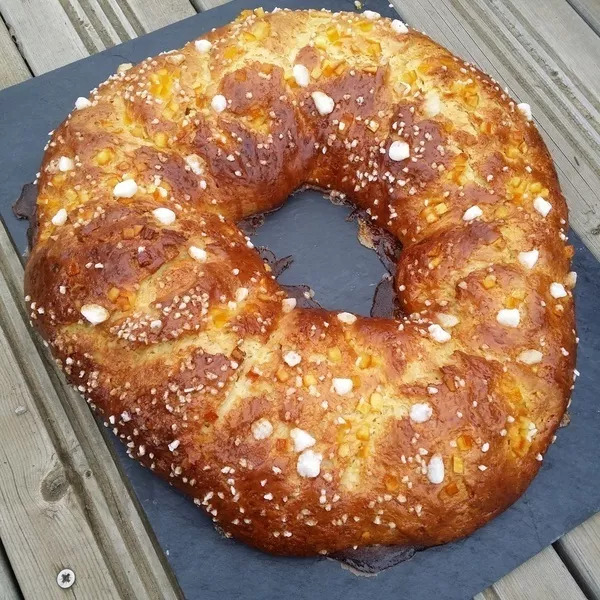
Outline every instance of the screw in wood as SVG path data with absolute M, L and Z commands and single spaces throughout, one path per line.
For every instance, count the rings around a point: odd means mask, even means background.
M 59 586 L 63 589 L 68 589 L 74 584 L 75 580 L 75 575 L 74 571 L 68 568 L 65 568 L 60 571 L 57 576 L 57 582 Z

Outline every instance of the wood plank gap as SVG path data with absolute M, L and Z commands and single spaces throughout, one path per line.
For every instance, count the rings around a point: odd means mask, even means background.
M 192 4 L 198 12 L 206 11 L 221 5 L 225 4 L 230 0 L 191 0 Z
M 0 11 L 0 89 L 23 81 L 34 75 L 33 72 L 26 58 L 22 52 L 17 39 L 4 17 Z
M 584 105 L 573 92 L 571 84 L 576 84 L 577 89 L 596 110 L 600 113 L 600 102 L 594 92 L 588 88 L 577 72 L 567 65 L 560 55 L 554 51 L 552 47 L 523 14 L 519 8 L 518 3 L 511 3 L 510 10 L 519 16 L 518 23 L 524 28 L 524 35 L 503 13 L 501 4 L 495 0 L 491 0 L 485 4 L 494 11 L 498 19 L 502 21 L 515 39 L 521 46 L 540 66 L 554 82 L 562 92 L 584 116 L 595 130 L 600 134 L 600 123 L 595 121 L 588 107 Z M 534 44 L 528 43 L 529 39 L 533 39 L 568 77 L 568 83 L 554 76 L 554 69 L 536 48 Z
M 120 0 L 116 3 L 120 10 L 131 26 L 136 36 L 141 36 L 147 32 L 133 10 L 128 0 Z M 115 28 L 122 28 L 115 12 L 109 4 L 108 0 L 99 0 L 99 1 L 108 15 L 109 11 L 114 18 L 111 22 Z
M 460 57 L 471 62 L 482 69 L 484 68 L 476 63 L 474 57 L 470 54 L 460 38 L 459 32 L 461 32 L 461 27 L 450 26 L 448 31 L 456 41 L 454 43 L 450 42 L 448 37 L 444 35 L 445 41 L 444 42 L 440 41 L 437 43 L 442 43 L 450 49 L 460 46 L 463 50 L 457 51 Z M 456 21 L 456 17 L 453 13 L 446 11 L 443 15 L 440 11 L 440 7 L 444 7 L 433 0 L 429 4 L 431 8 L 437 15 L 437 19 L 439 22 L 446 23 L 451 19 Z M 467 34 L 473 43 L 478 46 L 475 41 L 467 30 L 463 29 L 462 31 Z
M 470 23 L 472 28 L 478 32 L 487 47 L 492 49 L 495 58 L 508 70 L 512 70 L 512 75 L 523 89 L 530 88 L 530 100 L 534 100 L 537 105 L 545 108 L 544 113 L 548 115 L 553 114 L 549 107 L 549 101 L 556 105 L 559 110 L 570 114 L 574 113 L 555 93 L 551 94 L 549 90 L 545 90 L 545 93 L 538 92 L 533 86 L 529 86 L 527 81 L 519 71 L 513 69 L 512 62 L 485 31 L 477 28 L 477 21 L 485 20 L 486 16 L 477 2 L 469 2 L 467 7 L 462 4 L 460 0 L 456 0 L 454 4 L 466 22 Z M 579 146 L 586 160 L 591 165 L 596 164 L 597 157 L 586 151 L 577 141 L 569 128 L 555 121 L 554 125 L 558 128 L 562 136 L 569 141 L 572 145 Z M 590 135 L 586 128 L 581 128 L 580 132 L 584 135 L 592 147 L 594 153 L 600 155 L 600 145 L 599 140 Z M 588 125 L 592 117 L 586 109 L 583 121 Z M 499 20 L 510 30 L 509 24 L 503 20 L 502 15 L 497 15 Z M 494 8 L 494 0 L 490 2 L 486 1 L 485 6 L 489 8 Z M 530 49 L 523 46 L 527 54 L 531 53 Z M 502 36 L 501 32 L 496 28 L 496 35 Z M 489 23 L 489 29 L 493 31 L 494 25 Z M 512 95 L 518 97 L 514 90 L 510 90 Z M 562 93 L 566 90 L 568 86 L 563 86 Z M 528 100 L 522 98 L 519 100 Z
M 26 58 L 31 71 L 36 75 L 41 74 L 112 46 L 120 42 L 171 24 L 175 21 L 194 15 L 195 11 L 189 0 L 44 0 L 37 3 L 33 0 L 0 0 L 0 11 L 16 39 L 20 51 Z M 1 51 L 5 44 L 0 44 Z
M 594 593 L 587 580 L 573 560 L 571 556 L 557 541 L 552 546 L 567 569 L 588 600 L 598 600 L 599 596 Z
M 526 562 L 505 576 L 493 585 L 494 590 L 501 600 L 588 600 L 552 547 L 548 546 Z
M 135 26 L 136 31 L 140 27 L 146 32 L 153 31 L 161 27 L 169 25 L 174 22 L 195 15 L 196 11 L 188 0 L 109 0 L 112 5 L 118 6 L 131 22 L 133 24 L 137 23 Z
M 94 41 L 93 37 L 89 32 L 83 19 L 78 14 L 76 10 L 69 0 L 58 0 L 59 3 L 65 14 L 68 18 L 73 28 L 77 33 L 84 47 L 88 54 L 93 54 L 103 49 L 101 45 L 96 41 Z
M 600 512 L 561 537 L 555 544 L 557 551 L 572 571 L 577 574 L 582 586 L 589 592 L 589 596 L 597 600 L 600 600 Z
M 128 41 L 131 37 L 122 24 L 118 23 L 116 27 L 114 22 L 110 18 L 105 9 L 107 8 L 114 18 L 116 15 L 109 5 L 106 5 L 99 0 L 69 0 L 77 4 L 82 12 L 87 18 L 91 26 L 98 36 L 102 44 L 106 48 L 111 47 L 121 42 Z
M 591 1 L 595 3 L 594 6 L 596 13 L 595 15 L 587 6 L 582 6 L 582 0 L 566 0 L 567 3 L 596 34 L 600 37 L 600 6 L 596 0 Z

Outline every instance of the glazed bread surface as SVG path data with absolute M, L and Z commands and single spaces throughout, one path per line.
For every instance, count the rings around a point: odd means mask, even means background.
M 67 377 L 138 460 L 194 499 L 224 533 L 272 553 L 307 555 L 376 544 L 430 546 L 468 535 L 517 500 L 535 475 L 566 408 L 573 380 L 575 340 L 570 246 L 566 245 L 567 210 L 548 151 L 531 120 L 530 107 L 514 102 L 493 80 L 420 33 L 368 11 L 362 14 L 257 9 L 181 48 L 126 66 L 85 98 L 51 136 L 39 176 L 38 231 L 27 266 L 25 285 L 30 315 Z M 277 208 L 300 186 L 317 187 L 348 199 L 403 244 L 394 280 L 403 315 L 400 319 L 367 318 L 344 312 L 302 308 L 288 298 L 237 223 L 245 217 Z

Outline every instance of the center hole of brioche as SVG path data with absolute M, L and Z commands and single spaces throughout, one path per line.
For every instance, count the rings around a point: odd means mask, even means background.
M 370 316 L 376 289 L 387 271 L 375 252 L 360 243 L 358 237 L 359 227 L 358 220 L 349 218 L 354 208 L 348 204 L 333 203 L 317 190 L 303 190 L 295 193 L 277 210 L 264 216 L 264 223 L 250 236 L 254 245 L 265 247 L 280 259 L 291 255 L 292 263 L 278 278 L 279 283 L 286 286 L 307 285 L 314 291 L 314 300 L 323 308 L 336 311 L 346 311 L 365 316 Z

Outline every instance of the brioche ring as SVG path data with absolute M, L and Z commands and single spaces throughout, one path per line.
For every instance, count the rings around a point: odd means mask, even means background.
M 69 380 L 125 444 L 130 455 L 194 498 L 225 534 L 272 553 L 306 555 L 368 545 L 436 545 L 469 534 L 518 499 L 533 478 L 565 410 L 572 385 L 575 349 L 572 248 L 566 244 L 567 210 L 548 151 L 531 120 L 530 107 L 513 102 L 495 81 L 421 34 L 369 11 L 361 14 L 257 9 L 179 49 L 122 68 L 85 98 L 77 99 L 76 109 L 52 135 L 39 176 L 38 232 L 26 269 L 26 295 L 31 316 Z M 302 308 L 288 298 L 235 222 L 250 215 L 275 209 L 299 186 L 310 186 L 344 195 L 404 245 L 394 281 L 404 317 L 394 320 Z

